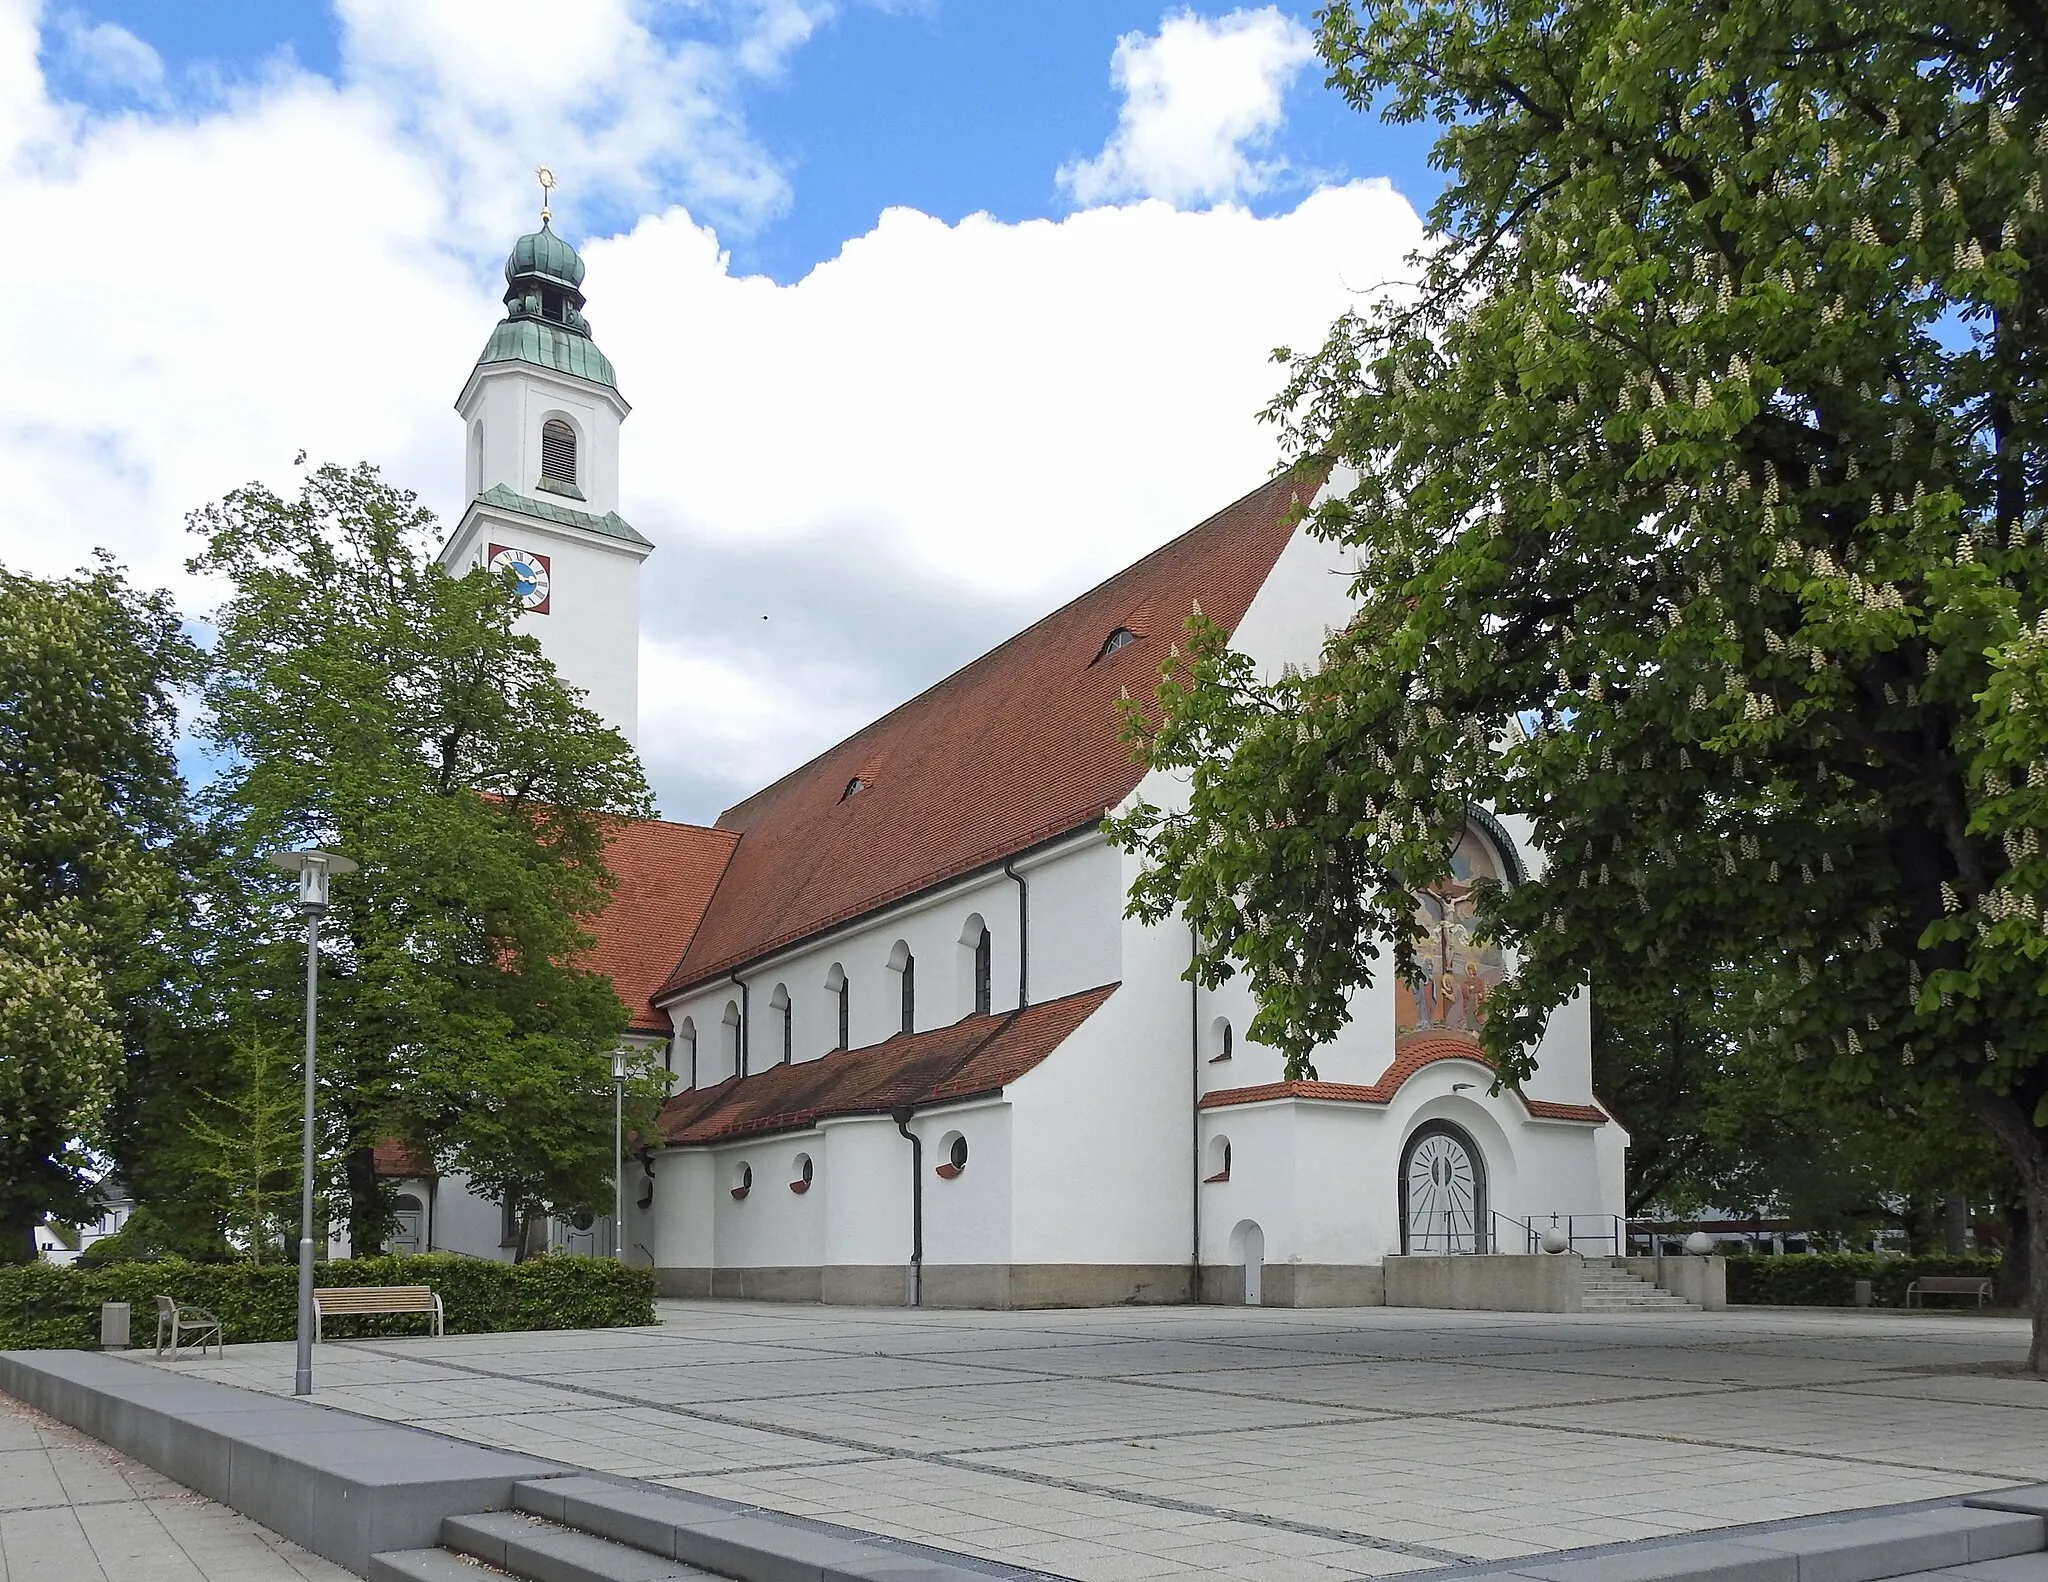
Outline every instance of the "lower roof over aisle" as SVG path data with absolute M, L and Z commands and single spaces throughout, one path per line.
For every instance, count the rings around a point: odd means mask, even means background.
M 1119 984 L 1110 984 L 1018 1010 L 965 1018 L 951 1025 L 913 1034 L 897 1034 L 882 1043 L 727 1079 L 716 1086 L 679 1094 L 664 1107 L 657 1122 L 671 1146 L 689 1146 L 810 1127 L 822 1120 L 996 1094 L 1044 1060 L 1115 992 Z

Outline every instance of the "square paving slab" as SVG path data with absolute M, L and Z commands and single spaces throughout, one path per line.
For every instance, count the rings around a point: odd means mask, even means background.
M 2016 1364 L 2026 1347 L 2022 1323 L 1967 1315 L 1748 1310 L 1722 1314 L 1516 1315 L 1413 1310 L 1137 1309 L 984 1314 L 664 1301 L 650 1329 L 334 1342 L 316 1352 L 316 1400 L 388 1420 L 1092 1582 L 1135 1582 L 1172 1575 L 1286 1582 L 1377 1576 L 1971 1493 L 2048 1478 L 2048 1386 L 1980 1368 Z M 274 1393 L 290 1391 L 290 1346 L 228 1346 L 225 1357 L 161 1365 Z

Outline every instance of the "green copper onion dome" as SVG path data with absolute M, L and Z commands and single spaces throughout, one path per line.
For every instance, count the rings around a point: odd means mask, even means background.
M 585 301 L 581 288 L 585 267 L 576 249 L 553 233 L 545 215 L 540 230 L 519 238 L 506 262 L 505 319 L 497 325 L 479 360 L 479 365 L 511 361 L 526 362 L 616 388 L 613 367 L 592 342 L 590 326 L 582 311 Z
M 509 285 L 524 276 L 534 276 L 551 280 L 574 290 L 580 287 L 585 271 L 584 263 L 574 248 L 553 233 L 548 222 L 544 220 L 542 229 L 519 238 L 506 262 L 504 274 Z

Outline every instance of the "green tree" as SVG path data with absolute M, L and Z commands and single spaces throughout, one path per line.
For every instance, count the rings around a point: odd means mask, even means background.
M 1167 684 L 1149 762 L 1191 774 L 1189 809 L 1139 812 L 1122 829 L 1150 858 L 1133 903 L 1145 917 L 1184 907 L 1211 948 L 1202 972 L 1248 971 L 1262 1007 L 1253 1029 L 1303 1070 L 1388 940 L 1405 966 L 1415 886 L 1435 879 L 1472 802 L 1527 817 L 1547 864 L 1532 882 L 1482 896 L 1482 915 L 1519 962 L 1493 1003 L 1487 1038 L 1504 1076 L 1522 1074 L 1546 1015 L 1581 986 L 1716 961 L 1753 966 L 1752 1021 L 1817 1089 L 1942 1092 L 2000 1141 L 2031 1204 L 2033 1367 L 2048 1368 L 2048 1018 L 2042 902 L 2048 887 L 2048 554 L 2043 553 L 2044 22 L 2034 9 L 1951 0 L 1410 0 L 1364 7 L 1336 0 L 1321 13 L 1320 49 L 1352 104 L 1443 126 L 1433 157 L 1448 177 L 1412 284 L 1341 320 L 1322 349 L 1296 360 L 1275 409 L 1300 456 L 1349 469 L 1315 526 L 1358 554 L 1360 607 L 1311 671 L 1266 686 L 1207 629 Z
M 627 1016 L 608 980 L 576 964 L 590 941 L 582 927 L 608 900 L 603 815 L 648 816 L 651 798 L 633 751 L 560 680 L 532 638 L 516 633 L 509 583 L 481 568 L 453 577 L 434 560 L 434 518 L 369 467 L 313 469 L 292 501 L 254 484 L 193 515 L 205 544 L 192 569 L 228 579 L 203 726 L 225 765 L 205 799 L 222 855 L 210 885 L 211 971 L 270 1020 L 297 1013 L 305 943 L 291 893 L 262 857 L 269 848 L 326 844 L 356 859 L 361 871 L 337 878 L 323 934 L 319 1076 L 325 1128 L 341 1158 L 349 1235 L 357 1256 L 380 1249 L 390 1215 L 374 1171 L 373 1148 L 390 1139 L 495 1183 L 507 1181 L 501 1115 L 517 1105 L 527 1149 L 560 1162 L 533 1191 L 550 1209 L 604 1198 L 610 1150 L 592 1146 L 593 1115 L 609 1121 L 610 1056 Z
M 92 1150 L 107 1139 L 107 1107 L 122 1079 L 127 1038 L 151 995 L 170 975 L 161 945 L 181 901 L 175 853 L 188 832 L 184 791 L 172 753 L 178 690 L 193 677 L 198 657 L 164 595 L 138 593 L 104 562 L 98 569 L 66 580 L 42 580 L 0 568 L 0 1263 L 34 1259 L 34 1226 L 47 1215 L 74 1221 L 96 1217 Z
M 191 1154 L 190 1174 L 213 1187 L 212 1196 L 223 1205 L 226 1219 L 243 1240 L 245 1256 L 258 1265 L 287 1241 L 295 1241 L 303 1148 L 303 1068 L 260 1030 L 252 1029 L 231 1039 L 224 1092 L 206 1094 L 206 1107 L 187 1116 L 183 1139 Z
M 1727 1066 L 1733 1042 L 1722 1018 L 1715 975 L 1662 976 L 1592 985 L 1593 1074 L 1595 1091 L 1630 1132 L 1625 1211 L 1631 1218 L 1657 1207 L 1689 1206 L 1711 1200 L 1711 1183 L 1721 1178 L 1728 1164 L 1726 1141 L 1710 1125 L 1713 1096 Z

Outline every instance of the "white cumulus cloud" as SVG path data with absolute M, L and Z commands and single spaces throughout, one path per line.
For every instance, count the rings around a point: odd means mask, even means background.
M 25 0 L 0 0 L 0 160 L 17 247 L 0 347 L 0 563 L 48 574 L 77 568 L 99 545 L 203 615 L 217 592 L 186 577 L 185 512 L 254 477 L 293 488 L 292 457 L 375 462 L 451 521 L 462 508 L 462 432 L 451 405 L 501 309 L 498 262 L 532 214 L 527 167 L 548 156 L 570 191 L 661 184 L 660 159 L 700 161 L 691 207 L 650 199 L 620 235 L 587 237 L 565 204 L 556 223 L 585 251 L 591 320 L 635 410 L 624 431 L 622 510 L 659 546 L 643 572 L 643 749 L 667 813 L 703 819 L 1263 480 L 1276 460 L 1272 433 L 1254 420 L 1277 383 L 1270 348 L 1309 342 L 1422 240 L 1417 216 L 1383 181 L 1327 187 L 1269 218 L 1229 205 L 1189 212 L 1155 199 L 1012 224 L 981 215 L 953 224 L 898 208 L 793 285 L 733 272 L 715 229 L 718 193 L 745 210 L 775 171 L 748 144 L 732 85 L 792 50 L 823 10 L 782 0 L 733 0 L 722 65 L 673 42 L 647 63 L 642 12 L 592 0 L 589 35 L 564 44 L 558 65 L 582 93 L 556 92 L 521 44 L 492 41 L 494 8 L 345 0 L 347 68 L 338 82 L 284 64 L 207 106 L 91 116 L 53 99 L 35 63 L 54 24 Z M 550 125 L 587 128 L 577 164 L 540 144 L 492 154 L 484 131 L 530 90 Z M 666 117 L 670 141 L 629 120 Z
M 1182 207 L 1252 196 L 1270 186 L 1281 167 L 1259 157 L 1285 121 L 1284 93 L 1315 54 L 1312 34 L 1271 5 L 1210 19 L 1187 11 L 1167 15 L 1155 36 L 1132 32 L 1119 39 L 1111 64 L 1112 79 L 1125 96 L 1117 128 L 1098 156 L 1060 168 L 1059 183 L 1080 204 L 1153 196 Z

